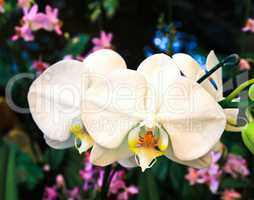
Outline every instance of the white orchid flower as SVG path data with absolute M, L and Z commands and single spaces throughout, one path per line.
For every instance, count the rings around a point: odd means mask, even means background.
M 72 147 L 77 142 L 76 137 L 81 143 L 78 149 L 79 149 L 80 153 L 87 150 L 93 145 L 93 141 L 83 126 L 80 120 L 81 110 L 80 103 L 88 88 L 99 83 L 103 76 L 117 69 L 126 68 L 126 65 L 123 59 L 116 53 L 110 50 L 101 50 L 92 54 L 91 54 L 82 62 L 71 60 L 63 60 L 51 66 L 36 79 L 31 86 L 28 95 L 28 99 L 29 105 L 33 119 L 44 134 L 45 141 L 50 146 L 57 149 Z
M 200 70 L 193 71 L 189 66 L 190 62 L 195 65 L 194 61 L 188 58 L 181 59 L 181 64 L 173 56 L 173 59 L 164 54 L 157 54 L 148 58 L 142 62 L 136 71 L 125 69 L 115 70 L 105 76 L 105 79 L 90 87 L 87 91 L 82 103 L 81 117 L 84 125 L 95 143 L 91 152 L 91 161 L 95 164 L 104 166 L 119 160 L 122 165 L 132 167 L 133 165 L 134 155 L 138 165 L 144 170 L 152 165 L 155 158 L 159 156 L 164 155 L 177 162 L 194 167 L 205 167 L 209 165 L 211 157 L 209 153 L 219 140 L 226 126 L 226 117 L 223 110 L 214 97 L 210 95 L 208 91 L 195 82 L 195 76 L 199 76 Z M 181 72 L 186 76 L 184 77 Z
M 193 81 L 197 81 L 200 77 L 206 73 L 196 61 L 190 56 L 186 54 L 180 53 L 173 55 L 173 59 L 176 64 L 177 64 L 179 68 L 186 77 L 192 79 Z M 210 76 L 210 80 L 208 79 L 202 82 L 201 85 L 214 99 L 218 102 L 224 99 L 223 94 L 222 68 L 220 68 Z M 235 129 L 234 127 L 237 123 L 237 118 L 239 111 L 239 109 L 233 108 L 235 109 L 228 108 L 224 109 L 224 110 L 227 120 L 226 130 L 229 131 L 234 131 Z M 219 63 L 219 61 L 216 56 L 213 50 L 207 55 L 206 66 L 207 70 L 210 70 Z M 216 86 L 216 87 L 211 83 L 211 79 L 215 82 Z M 239 131 L 239 128 L 235 130 Z

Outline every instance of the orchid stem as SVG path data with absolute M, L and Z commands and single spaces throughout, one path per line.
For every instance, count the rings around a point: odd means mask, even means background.
M 232 100 L 239 95 L 239 93 L 247 87 L 253 84 L 254 84 L 254 79 L 251 79 L 245 82 L 240 85 L 226 97 L 226 101 L 227 100 L 231 101 Z
M 216 65 L 204 75 L 197 81 L 197 83 L 201 83 L 214 73 L 215 71 L 224 66 L 233 66 L 238 65 L 240 61 L 240 57 L 236 54 L 231 54 L 219 63 Z

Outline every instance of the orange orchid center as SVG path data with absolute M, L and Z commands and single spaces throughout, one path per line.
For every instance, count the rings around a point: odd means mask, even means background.
M 153 148 L 158 146 L 158 142 L 159 140 L 158 138 L 154 136 L 152 131 L 147 131 L 145 135 L 143 136 L 139 136 L 139 139 L 138 146 L 146 147 L 150 147 Z

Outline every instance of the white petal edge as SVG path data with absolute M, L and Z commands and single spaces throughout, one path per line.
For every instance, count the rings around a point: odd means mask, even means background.
M 139 166 L 137 164 L 134 156 L 131 156 L 131 157 L 124 159 L 118 161 L 118 163 L 122 166 L 126 168 L 133 168 Z
M 97 144 L 94 144 L 90 154 L 90 161 L 94 164 L 98 166 L 104 166 L 109 165 L 117 161 L 122 161 L 120 160 L 126 159 L 132 156 L 133 155 L 131 151 L 130 153 L 129 147 L 128 149 L 127 139 L 123 141 L 123 142 L 118 148 L 114 149 L 108 149 L 101 146 Z
M 83 61 L 85 65 L 88 69 L 90 73 L 90 76 L 91 84 L 97 84 L 104 80 L 106 75 L 115 70 L 123 69 L 127 68 L 126 64 L 123 58 L 116 52 L 112 50 L 108 49 L 102 49 L 94 52 L 88 55 Z
M 168 92 L 165 96 L 164 102 L 158 115 L 159 120 L 165 128 L 169 134 L 176 157 L 181 160 L 194 160 L 208 153 L 211 149 L 219 140 L 224 130 L 226 123 L 226 118 L 223 110 L 215 100 L 198 84 L 189 80 L 189 79 L 183 77 L 178 80 L 170 87 Z
M 69 129 L 74 118 L 80 115 L 80 106 L 82 95 L 86 91 L 87 87 L 88 79 L 83 79 L 83 75 L 87 77 L 88 72 L 83 63 L 78 61 L 70 60 L 64 60 L 66 61 L 61 61 L 51 66 L 45 71 L 34 81 L 30 87 L 28 95 L 28 101 L 31 113 L 34 120 L 38 126 L 42 131 L 49 139 L 58 141 L 63 142 L 67 140 L 70 136 Z
M 216 97 L 217 101 L 219 101 L 223 99 L 223 91 L 222 74 L 222 68 L 220 68 L 212 74 L 211 77 L 215 82 L 217 86 L 217 92 Z M 215 51 L 210 51 L 210 52 L 207 57 L 206 64 L 208 70 L 210 70 L 219 63 L 219 61 L 216 56 L 214 52 Z M 212 84 L 211 85 L 213 88 Z
M 49 138 L 45 135 L 44 134 L 44 138 L 46 143 L 47 144 L 51 147 L 55 149 L 63 149 L 70 148 L 74 146 L 74 142 L 75 138 L 71 135 L 66 141 L 60 141 L 62 142 L 55 140 L 53 140 Z
M 184 75 L 188 78 L 189 78 L 194 81 L 197 81 L 198 77 L 199 79 L 203 73 L 204 73 L 200 66 L 190 55 L 182 53 L 177 53 L 172 56 L 173 60 Z

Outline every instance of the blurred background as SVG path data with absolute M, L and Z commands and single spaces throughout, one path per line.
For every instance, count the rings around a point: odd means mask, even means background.
M 254 76 L 254 17 L 254 0 L 188 0 L 138 0 L 134 1 L 122 0 L 54 0 L 50 1 L 40 0 L 0 0 L 0 200 L 26 200 L 31 198 L 41 200 L 76 200 L 95 199 L 101 188 L 104 169 L 91 165 L 87 154 L 79 155 L 75 149 L 59 150 L 50 149 L 45 143 L 42 134 L 32 119 L 28 109 L 26 96 L 31 82 L 50 65 L 62 59 L 73 59 L 82 60 L 90 53 L 98 49 L 107 48 L 114 49 L 122 55 L 131 69 L 135 69 L 143 59 L 155 53 L 163 52 L 169 55 L 180 52 L 191 54 L 204 67 L 206 58 L 210 50 L 214 50 L 220 59 L 233 53 L 239 54 L 241 58 L 240 64 L 234 68 L 223 69 L 223 78 L 225 83 L 232 81 L 231 87 L 226 88 L 225 95 L 238 85 L 243 76 L 245 80 Z M 161 157 L 155 165 L 143 174 L 139 168 L 128 170 L 115 165 L 116 172 L 110 185 L 108 199 L 117 200 L 135 199 L 140 200 L 179 199 L 187 200 L 192 199 L 222 199 L 226 200 L 241 199 L 254 199 L 254 180 L 253 173 L 254 159 L 242 142 L 240 134 L 225 133 L 222 139 L 224 144 L 225 154 L 213 154 L 213 162 L 210 168 L 202 170 L 197 170 L 179 165 Z

